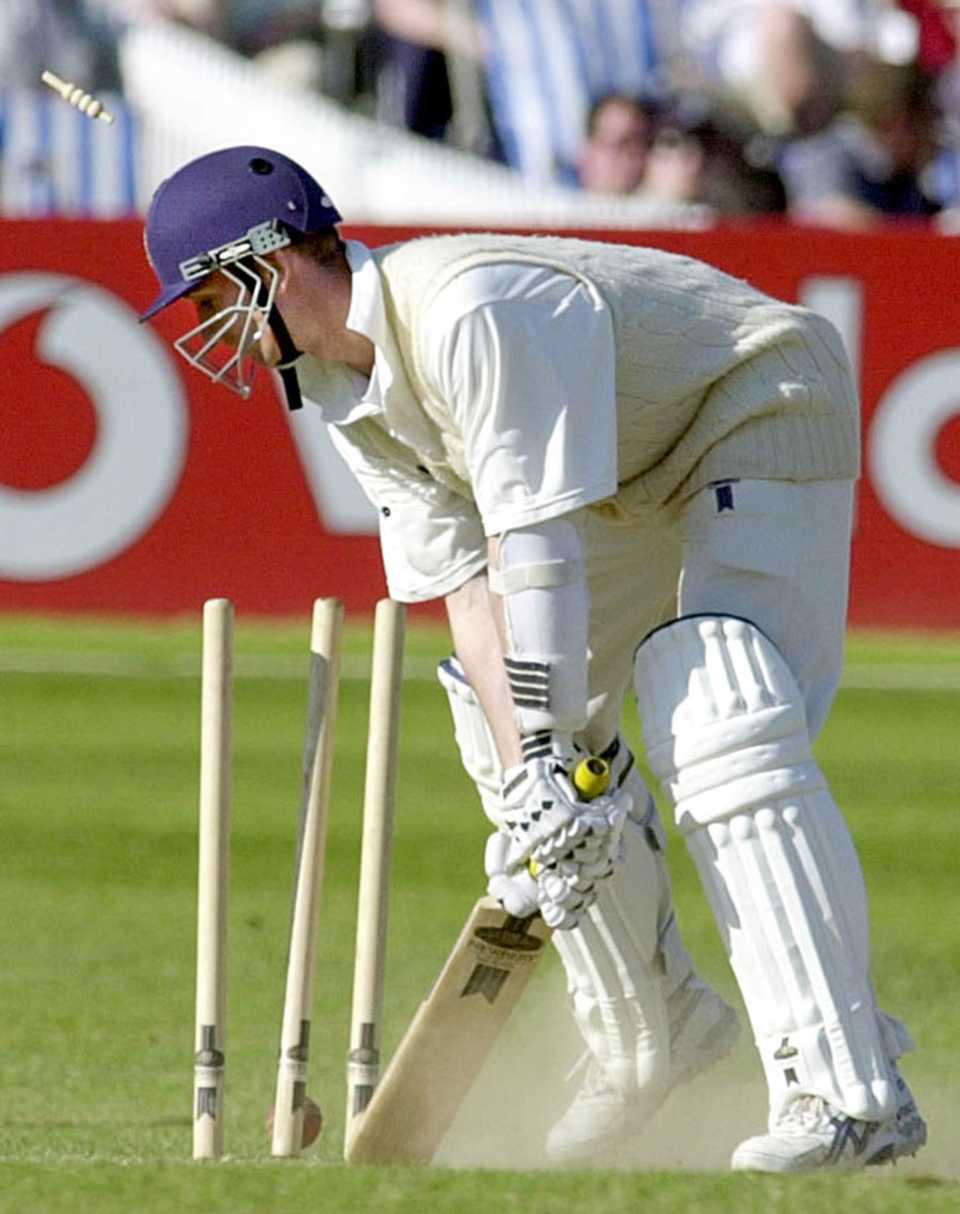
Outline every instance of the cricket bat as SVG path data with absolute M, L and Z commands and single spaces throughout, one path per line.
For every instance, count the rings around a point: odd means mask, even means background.
M 347 1162 L 370 1164 L 430 1162 L 536 968 L 551 931 L 539 916 L 522 920 L 509 915 L 494 898 L 482 897 L 476 902 L 434 986 L 415 1015 L 363 1113 L 353 1122 L 344 1153 Z

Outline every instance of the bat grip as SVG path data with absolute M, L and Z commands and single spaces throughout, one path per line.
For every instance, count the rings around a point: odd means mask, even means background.
M 597 756 L 591 756 L 577 763 L 572 776 L 572 782 L 581 800 L 590 801 L 603 794 L 608 788 L 611 774 L 609 764 L 603 759 Z

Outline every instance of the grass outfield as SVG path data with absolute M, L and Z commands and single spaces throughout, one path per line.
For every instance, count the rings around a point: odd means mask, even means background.
M 545 1173 L 537 1144 L 566 1094 L 562 1075 L 578 1054 L 555 957 L 547 958 L 432 1169 L 346 1169 L 340 1160 L 366 717 L 367 634 L 351 630 L 346 643 L 319 949 L 310 1089 L 327 1113 L 326 1133 L 300 1161 L 271 1161 L 262 1120 L 272 1096 L 279 1026 L 306 688 L 306 623 L 238 627 L 228 1023 L 228 1159 L 214 1166 L 190 1163 L 199 689 L 199 621 L 158 626 L 0 618 L 0 850 L 0 983 L 0 1211 L 269 1212 L 300 1208 L 327 1211 L 540 1212 L 808 1211 L 812 1205 L 855 1211 L 954 1211 L 960 1208 L 956 1007 L 960 1004 L 956 802 L 960 778 L 960 642 L 919 638 L 853 638 L 846 683 L 817 749 L 858 843 L 871 897 L 874 974 L 883 1004 L 907 1019 L 920 1047 L 904 1068 L 930 1124 L 930 1145 L 915 1159 L 867 1176 L 782 1179 L 725 1174 L 730 1149 L 764 1122 L 764 1100 L 758 1064 L 746 1042 L 707 1076 L 674 1094 L 621 1172 Z M 446 648 L 442 631 L 419 625 L 410 632 L 404 701 L 383 1042 L 388 1054 L 434 976 L 483 881 L 482 852 L 486 829 L 452 746 L 445 700 L 429 673 Z M 674 839 L 671 860 L 684 935 L 702 971 L 740 1006 L 716 934 L 682 846 Z

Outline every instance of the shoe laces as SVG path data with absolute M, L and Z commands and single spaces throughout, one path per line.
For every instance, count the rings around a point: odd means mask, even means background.
M 831 1107 L 825 1099 L 819 1096 L 807 1094 L 795 1097 L 778 1119 L 778 1128 L 785 1128 L 808 1132 L 821 1130 L 835 1118 Z

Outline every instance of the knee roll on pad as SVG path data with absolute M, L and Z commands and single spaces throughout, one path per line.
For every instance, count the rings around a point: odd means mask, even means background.
M 638 648 L 635 665 L 636 691 L 641 708 L 648 761 L 674 804 L 677 827 L 686 834 L 696 826 L 761 805 L 784 791 L 820 791 L 826 783 L 810 752 L 802 697 L 793 677 L 776 648 L 752 623 L 732 617 L 694 616 L 680 619 L 655 631 Z
M 544 731 L 572 734 L 584 728 L 587 714 L 587 663 L 589 600 L 580 534 L 574 523 L 561 518 L 506 532 L 499 539 L 496 567 L 488 568 L 489 588 L 502 598 L 509 650 L 505 658 L 520 733 L 526 735 Z
M 800 689 L 775 645 L 751 622 L 727 616 L 694 616 L 678 619 L 652 633 L 638 648 L 635 664 L 636 689 L 649 763 L 673 801 L 677 825 L 684 834 L 728 950 L 760 1049 L 775 1110 L 796 1093 L 821 1095 L 852 1116 L 875 1121 L 891 1114 L 896 1100 L 883 1032 L 869 979 L 866 898 L 860 867 L 845 823 L 811 752 Z

